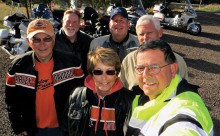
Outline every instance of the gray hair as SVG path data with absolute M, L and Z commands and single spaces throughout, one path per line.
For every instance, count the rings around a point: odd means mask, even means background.
M 171 64 L 176 62 L 176 58 L 173 51 L 168 43 L 162 40 L 152 40 L 154 41 L 145 42 L 140 46 L 139 47 L 137 50 L 137 54 L 141 52 L 142 52 L 150 50 L 154 50 L 158 49 L 164 53 L 164 55 L 165 61 Z
M 136 24 L 136 30 L 137 30 L 139 26 L 149 24 L 151 22 L 154 24 L 155 28 L 159 31 L 161 28 L 160 22 L 157 18 L 152 15 L 145 15 L 141 16 L 138 20 Z
M 88 73 L 92 75 L 92 71 L 93 71 L 97 63 L 100 62 L 104 64 L 105 65 L 110 66 L 114 66 L 115 69 L 117 73 L 116 74 L 118 75 L 121 69 L 121 63 L 120 59 L 118 55 L 113 49 L 109 48 L 97 48 L 94 50 L 89 52 L 87 58 L 88 56 L 87 65 Z

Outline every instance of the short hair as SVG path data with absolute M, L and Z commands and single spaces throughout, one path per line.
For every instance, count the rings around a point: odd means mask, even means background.
M 78 17 L 80 21 L 81 16 L 80 12 L 76 9 L 69 9 L 65 11 L 64 14 L 63 18 L 66 16 L 64 15 L 71 14 L 76 14 Z
M 113 49 L 109 48 L 98 48 L 94 50 L 89 52 L 88 55 L 87 65 L 88 73 L 91 74 L 94 69 L 95 65 L 99 62 L 103 63 L 104 65 L 113 66 L 114 66 L 116 71 L 116 75 L 118 75 L 121 69 L 121 64 L 120 59 L 118 55 Z
M 161 28 L 160 22 L 157 18 L 152 15 L 145 15 L 141 16 L 138 20 L 136 24 L 136 30 L 137 30 L 139 26 L 144 25 L 146 25 L 150 23 L 151 22 L 154 24 L 155 28 L 159 31 Z
M 164 51 L 164 57 L 166 62 L 171 63 L 171 64 L 176 62 L 176 58 L 169 44 L 166 42 L 162 40 L 153 40 L 151 41 L 145 42 L 140 46 L 139 47 L 137 50 L 137 54 L 141 52 L 143 52 L 149 50 L 154 50 L 158 49 L 162 51 L 163 53 Z

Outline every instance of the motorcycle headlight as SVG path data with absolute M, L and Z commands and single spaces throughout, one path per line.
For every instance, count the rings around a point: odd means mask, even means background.
M 144 8 L 139 7 L 137 9 L 136 7 L 135 13 L 139 15 L 140 16 L 145 15 L 147 13 L 146 10 L 142 9 Z

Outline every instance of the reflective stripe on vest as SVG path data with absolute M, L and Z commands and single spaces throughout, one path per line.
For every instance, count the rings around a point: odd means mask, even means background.
M 171 119 L 167 121 L 166 122 L 160 129 L 159 131 L 159 135 L 165 131 L 168 127 L 178 122 L 185 122 L 183 121 L 189 122 L 195 125 L 201 129 L 202 129 L 202 127 L 200 123 L 195 119 L 187 115 L 182 114 L 178 114 L 178 115 Z

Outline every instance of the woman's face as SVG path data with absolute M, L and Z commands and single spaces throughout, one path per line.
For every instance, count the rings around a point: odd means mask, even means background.
M 100 62 L 99 62 L 95 65 L 93 73 L 93 79 L 95 83 L 96 88 L 99 95 L 104 96 L 106 96 L 108 94 L 115 83 L 118 76 L 116 74 L 115 67 L 113 66 L 109 66 L 104 64 Z

